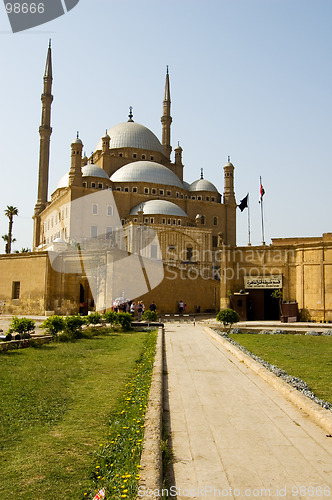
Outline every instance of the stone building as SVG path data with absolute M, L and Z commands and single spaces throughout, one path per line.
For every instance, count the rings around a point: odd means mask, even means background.
M 147 306 L 154 299 L 160 312 L 176 312 L 179 300 L 187 304 L 187 312 L 213 311 L 232 305 L 245 319 L 278 319 L 280 314 L 291 319 L 295 317 L 332 322 L 332 235 L 328 233 L 319 238 L 298 238 L 274 239 L 271 245 L 236 247 L 236 203 L 234 191 L 234 167 L 229 159 L 223 169 L 223 193 L 203 176 L 203 169 L 197 180 L 190 184 L 186 182 L 182 148 L 178 143 L 172 156 L 171 135 L 171 101 L 169 72 L 167 68 L 161 121 L 162 129 L 161 140 L 149 129 L 135 121 L 131 107 L 127 121 L 110 128 L 101 138 L 89 158 L 83 154 L 83 143 L 78 133 L 71 144 L 71 157 L 55 190 L 48 199 L 48 189 L 52 93 L 52 53 L 49 45 L 45 69 L 40 132 L 40 147 L 37 201 L 34 212 L 33 253 L 0 256 L 0 302 L 2 312 L 13 314 L 43 314 L 47 311 L 62 314 L 70 314 L 89 309 L 105 310 L 111 307 L 114 299 L 120 296 L 131 299 L 142 299 Z
M 297 238 L 283 238 L 273 239 L 270 246 L 224 247 L 221 251 L 221 308 L 227 307 L 231 304 L 239 312 L 243 319 L 256 320 L 264 319 L 269 320 L 279 319 L 279 315 L 284 315 L 292 321 L 298 319 L 325 322 L 332 322 L 332 233 L 326 233 L 319 237 Z

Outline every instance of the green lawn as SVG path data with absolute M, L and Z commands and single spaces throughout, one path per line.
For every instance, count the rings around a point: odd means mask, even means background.
M 305 381 L 310 388 L 318 397 L 322 398 L 331 403 L 332 403 L 332 337 L 319 336 L 319 337 L 299 335 L 273 335 L 239 334 L 232 334 L 230 337 L 256 355 L 286 371 L 290 375 L 298 377 Z
M 109 335 L 80 340 L 74 343 L 64 343 L 50 344 L 40 348 L 32 348 L 13 351 L 0 355 L 0 498 L 63 500 L 81 498 L 82 491 L 91 485 L 89 477 L 93 454 L 107 436 L 109 416 L 116 408 L 130 376 L 134 374 L 137 360 L 142 352 L 148 333 L 117 333 Z

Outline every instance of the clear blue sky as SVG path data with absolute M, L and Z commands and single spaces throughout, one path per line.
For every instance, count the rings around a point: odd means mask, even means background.
M 15 249 L 32 246 L 32 214 L 36 200 L 42 84 L 48 41 L 52 37 L 53 57 L 53 93 L 50 174 L 50 193 L 70 165 L 70 144 L 78 129 L 88 154 L 93 150 L 106 129 L 126 120 L 129 105 L 134 106 L 134 120 L 149 127 L 160 139 L 162 104 L 166 64 L 170 69 L 173 125 L 172 130 L 173 148 L 180 140 L 185 166 L 185 180 L 191 182 L 198 178 L 202 166 L 206 177 L 223 192 L 223 167 L 229 154 L 235 166 L 235 185 L 237 202 L 250 191 L 252 244 L 261 243 L 259 197 L 259 178 L 261 174 L 266 193 L 264 198 L 266 243 L 274 237 L 317 236 L 331 231 L 332 100 L 331 43 L 332 0 L 177 0 L 80 0 L 78 6 L 64 16 L 43 26 L 12 35 L 4 7 L 0 5 L 1 131 L 0 235 L 7 233 L 8 219 L 2 214 L 7 205 L 17 206 L 20 214 L 14 221 Z M 238 211 L 238 244 L 247 244 L 247 213 Z M 5 247 L 1 239 L 0 252 Z

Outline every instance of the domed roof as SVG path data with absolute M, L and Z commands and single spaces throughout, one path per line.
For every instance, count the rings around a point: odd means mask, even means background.
M 149 201 L 141 203 L 133 208 L 131 209 L 130 215 L 137 215 L 139 210 L 143 210 L 144 215 L 166 215 L 175 216 L 188 217 L 186 213 L 178 206 L 174 203 L 164 200 L 149 200 Z
M 188 182 L 184 181 L 183 180 L 183 185 L 186 190 L 189 190 L 190 186 L 190 184 Z
M 109 177 L 107 173 L 100 167 L 94 164 L 88 163 L 90 164 L 88 164 L 82 168 L 82 176 L 85 177 L 89 176 L 98 177 L 102 178 L 109 179 Z
M 218 193 L 218 191 L 216 187 L 210 182 L 205 179 L 199 179 L 195 181 L 189 186 L 189 191 L 209 191 Z
M 96 165 L 92 164 L 88 164 L 82 168 L 82 176 L 85 177 L 91 176 L 92 177 L 96 177 L 100 178 L 109 179 L 109 177 L 105 171 L 101 168 Z M 69 183 L 69 172 L 67 172 L 67 173 L 63 175 L 59 181 L 56 189 L 67 187 L 68 187 Z
M 149 161 L 137 161 L 125 165 L 116 171 L 111 177 L 111 181 L 116 182 L 140 182 L 160 184 L 178 187 L 183 189 L 183 185 L 178 177 L 168 168 L 155 162 Z
M 163 147 L 156 135 L 146 127 L 133 121 L 126 121 L 128 122 L 121 123 L 108 130 L 107 133 L 110 137 L 110 149 L 115 149 L 128 147 L 159 152 L 165 154 Z M 102 140 L 100 140 L 96 146 L 96 150 L 102 150 Z

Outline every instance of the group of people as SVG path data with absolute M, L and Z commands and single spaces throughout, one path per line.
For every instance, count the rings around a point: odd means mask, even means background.
M 113 303 L 113 310 L 116 312 L 126 312 L 130 313 L 134 318 L 136 313 L 137 311 L 137 317 L 138 321 L 141 321 L 145 308 L 143 301 L 138 301 L 137 303 L 134 301 L 129 301 L 127 302 L 117 303 Z M 156 305 L 154 301 L 153 300 L 149 307 L 150 311 L 152 311 L 156 312 Z

